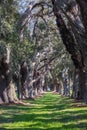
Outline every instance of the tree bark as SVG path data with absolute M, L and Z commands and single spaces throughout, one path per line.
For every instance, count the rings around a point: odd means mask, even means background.
M 80 7 L 81 14 L 83 23 L 86 31 L 87 33 L 87 0 L 76 0 L 78 4 Z
M 12 86 L 11 77 L 10 62 L 10 48 L 8 45 L 6 49 L 7 49 L 7 55 L 3 57 L 2 57 L 0 65 L 0 104 L 7 103 L 12 103 L 16 100 L 17 100 L 15 92 L 15 89 L 13 85 Z
M 79 70 L 79 97 L 80 99 L 84 99 L 87 104 L 87 73 L 82 71 L 83 70 Z
M 75 72 L 74 82 L 73 91 L 73 98 L 80 99 L 84 99 L 84 100 L 87 104 L 87 73 L 82 71 L 81 69 L 76 69 Z
M 68 27 L 65 22 L 63 18 L 63 13 L 57 4 L 55 0 L 52 0 L 53 7 L 53 11 L 56 17 L 57 24 L 61 37 L 63 41 L 63 43 L 66 47 L 67 51 L 71 54 L 71 57 L 74 63 L 76 69 L 74 81 L 73 94 L 73 95 L 75 98 L 84 99 L 86 102 L 87 98 L 87 75 L 86 71 L 87 67 L 87 55 L 86 50 L 87 52 L 86 39 L 87 41 L 86 35 L 84 31 L 79 33 L 81 33 L 81 35 L 79 35 L 76 31 L 75 27 L 71 28 L 73 27 L 69 24 L 72 27 L 70 28 Z M 86 7 L 87 1 L 85 0 L 77 0 L 78 3 L 81 9 L 81 11 L 84 27 L 85 25 L 85 29 L 87 32 L 87 5 Z M 70 22 L 68 18 L 66 19 Z M 83 71 L 84 69 L 85 71 L 85 72 Z
M 78 71 L 80 70 L 76 69 L 75 68 L 74 77 L 73 88 L 72 93 L 72 97 L 76 99 L 77 98 L 79 98 L 79 72 Z

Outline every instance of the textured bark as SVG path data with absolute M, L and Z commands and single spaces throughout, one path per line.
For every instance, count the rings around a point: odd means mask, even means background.
M 78 38 L 78 39 L 81 44 L 80 45 L 82 46 L 83 50 L 82 49 L 83 57 L 84 62 L 83 60 L 84 64 L 84 68 L 87 72 L 87 1 L 85 0 L 76 0 L 80 8 L 80 9 L 82 20 L 84 27 L 85 32 L 84 32 L 83 36 Z
M 79 97 L 78 93 L 79 89 L 79 76 L 78 69 L 75 69 L 74 76 L 73 88 L 72 95 L 73 98 L 78 98 Z
M 64 68 L 62 72 L 63 85 L 63 95 L 70 96 L 70 91 L 69 78 L 69 69 L 68 68 Z
M 79 97 L 80 99 L 84 99 L 86 103 L 87 101 L 87 73 L 80 70 L 79 71 Z
M 75 72 L 74 82 L 73 91 L 73 97 L 77 99 L 84 99 L 84 100 L 87 104 L 87 73 L 82 71 L 83 70 L 76 69 Z
M 10 49 L 8 45 L 7 50 L 7 55 L 5 56 L 1 59 L 0 68 L 0 104 L 5 103 L 15 102 L 13 101 L 15 100 L 13 96 L 14 94 L 12 93 L 15 93 L 15 88 L 13 92 L 13 86 L 11 84 L 11 77 L 10 62 Z
M 21 78 L 20 76 L 21 80 L 21 98 L 26 97 L 26 85 L 27 73 L 28 69 L 27 71 L 27 66 L 26 62 L 23 62 L 21 65 L 20 74 Z
M 71 55 L 71 57 L 74 63 L 76 70 L 74 81 L 73 94 L 74 97 L 77 98 L 81 99 L 85 99 L 86 102 L 87 98 L 86 100 L 87 90 L 87 82 L 86 84 L 87 76 L 86 72 L 87 70 L 87 43 L 86 45 L 87 38 L 86 34 L 82 29 L 82 31 L 77 29 L 76 26 L 72 26 L 72 24 L 68 24 L 72 27 L 70 28 L 67 27 L 63 18 L 63 16 L 61 12 L 61 7 L 60 9 L 55 0 L 52 0 L 53 8 L 54 13 L 57 19 L 56 22 L 57 20 L 57 25 L 59 29 L 60 34 L 64 44 L 65 45 L 67 50 Z M 81 9 L 82 18 L 84 26 L 85 26 L 85 30 L 87 31 L 87 8 L 86 4 L 87 4 L 86 0 L 77 0 L 78 3 Z M 68 18 L 66 19 L 70 22 Z M 85 72 L 83 71 L 84 69 L 85 71 Z M 75 19 L 74 20 L 75 22 Z
M 82 18 L 83 23 L 87 33 L 87 0 L 76 0 L 78 4 L 80 7 Z
M 77 68 L 82 68 L 83 66 L 83 61 L 81 53 L 79 49 L 78 50 L 78 46 L 75 41 L 72 31 L 71 32 L 70 28 L 67 27 L 65 23 L 61 13 L 60 12 L 60 11 L 57 7 L 55 3 L 54 6 L 53 10 L 56 17 L 57 25 L 62 39 L 64 44 L 65 45 L 67 50 L 71 55 L 72 61 L 73 59 L 74 64 L 76 67 Z

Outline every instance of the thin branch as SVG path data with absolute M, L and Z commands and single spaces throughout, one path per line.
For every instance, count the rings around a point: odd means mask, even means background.
M 60 54 L 53 57 L 51 57 L 51 59 L 45 64 L 38 69 L 38 71 L 45 67 L 45 66 L 49 64 L 54 60 L 60 56 L 60 55 Z

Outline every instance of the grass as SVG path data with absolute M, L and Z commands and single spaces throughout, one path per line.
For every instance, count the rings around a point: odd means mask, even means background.
M 58 96 L 60 95 L 56 95 L 49 93 L 47 93 L 42 97 L 34 101 L 28 101 L 35 105 L 29 106 L 14 105 L 6 106 L 1 106 L 0 109 L 0 130 L 87 130 L 87 107 L 76 107 L 81 103 L 77 103 L 75 102 L 71 99 L 64 97 Z

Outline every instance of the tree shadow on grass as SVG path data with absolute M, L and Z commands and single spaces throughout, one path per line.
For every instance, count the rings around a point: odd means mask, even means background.
M 76 130 L 78 127 L 78 129 L 83 128 L 87 128 L 87 123 L 83 121 L 86 120 L 87 122 L 87 111 L 83 109 L 84 110 L 78 110 L 76 111 L 72 110 L 72 99 L 66 98 L 59 98 L 59 97 L 55 99 L 55 98 L 50 101 L 50 96 L 48 100 L 46 96 L 45 99 L 39 99 L 36 101 L 32 101 L 32 103 L 40 104 L 41 105 L 40 107 L 36 106 L 32 107 L 22 106 L 14 106 L 0 107 L 4 110 L 6 110 L 7 111 L 0 115 L 0 123 L 5 123 L 7 124 L 12 123 L 16 123 L 14 124 L 21 122 L 19 123 L 28 122 L 33 122 L 27 126 L 29 126 L 30 127 L 25 127 L 19 128 L 12 128 L 12 130 L 57 130 L 72 129 Z M 53 127 L 48 128 L 48 125 L 54 123 Z M 55 123 L 57 124 L 58 123 L 62 124 L 62 126 L 57 126 L 56 128 Z M 40 127 L 43 126 L 43 128 Z M 70 109 L 69 111 L 67 110 Z M 15 127 L 15 125 L 13 126 Z M 9 130 L 11 130 L 10 128 Z M 81 122 L 78 122 L 79 121 Z
M 0 128 L 0 130 L 8 130 L 5 128 Z
M 33 128 L 29 127 L 30 128 L 18 128 L 8 129 L 11 130 L 47 130 L 43 128 L 39 128 L 37 127 Z
M 38 125 L 39 127 L 42 126 L 42 123 L 45 129 L 47 124 L 52 124 L 53 122 L 56 123 L 58 122 L 59 124 L 59 122 L 63 124 L 62 127 L 62 129 L 77 128 L 87 128 L 87 123 L 83 122 L 75 124 L 77 123 L 75 122 L 79 119 L 80 120 L 84 120 L 82 119 L 86 120 L 87 119 L 86 110 L 82 115 L 82 112 L 80 111 L 77 112 L 73 112 L 73 114 L 70 113 L 72 112 L 68 112 L 61 114 L 63 113 L 58 113 L 56 116 L 56 113 L 48 114 L 27 114 L 17 115 L 13 115 L 13 117 L 8 119 L 7 121 L 7 118 L 3 118 L 1 115 L 0 119 L 1 117 L 0 122 L 3 123 L 14 123 L 14 122 L 16 123 L 21 122 L 19 123 L 23 122 L 27 122 L 30 121 L 31 123 L 31 121 L 34 122 L 39 122 Z M 37 124 L 34 125 L 32 122 L 32 125 L 34 128 L 29 128 L 27 129 L 36 130 L 42 130 L 44 129 L 40 128 L 37 129 Z M 51 128 L 48 130 L 55 130 L 59 128 L 57 128 Z M 28 126 L 31 127 L 31 125 Z M 20 128 L 17 129 L 20 130 Z M 77 114 L 76 116 L 74 115 Z M 22 127 L 21 130 L 23 129 Z M 73 121 L 73 125 L 72 123 Z M 24 129 L 26 130 L 26 128 Z

